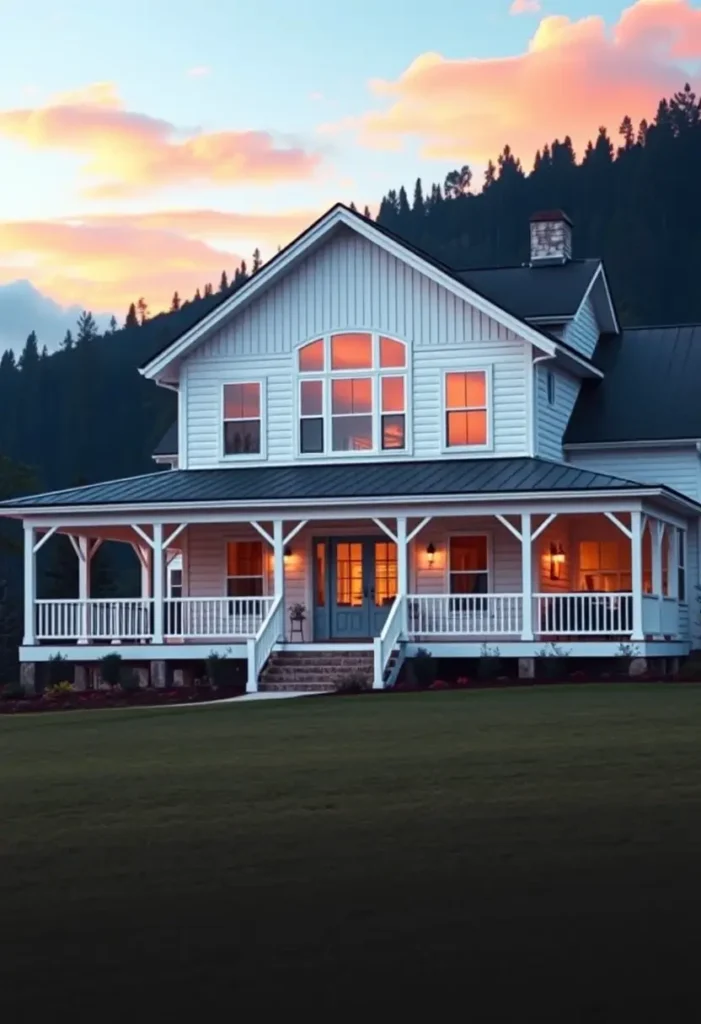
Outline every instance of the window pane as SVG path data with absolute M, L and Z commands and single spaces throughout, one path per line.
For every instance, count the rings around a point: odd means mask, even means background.
M 224 386 L 224 419 L 258 418 L 260 414 L 260 384 L 256 382 L 240 384 L 230 384 Z
M 446 405 L 449 409 L 472 408 L 478 408 L 486 406 L 486 375 L 482 370 L 462 373 L 447 373 L 446 378 Z
M 256 541 L 230 541 L 227 545 L 227 576 L 263 576 L 262 542 Z
M 380 339 L 380 366 L 384 368 L 391 367 L 404 367 L 406 364 L 406 348 L 404 344 L 393 339 L 382 337 Z
M 450 571 L 485 571 L 488 565 L 487 560 L 487 537 L 483 535 L 451 537 L 450 542 Z
M 332 446 L 334 451 L 367 450 L 372 449 L 372 416 L 335 416 L 332 421 Z
M 224 423 L 224 454 L 251 454 L 260 452 L 260 420 L 246 420 L 240 421 L 232 420 Z
M 323 452 L 323 420 L 320 418 L 307 418 L 300 421 L 300 447 L 302 453 L 319 453 Z
M 301 398 L 300 403 L 302 416 L 322 416 L 322 399 L 323 381 L 303 381 L 301 385 Z
M 393 449 L 401 449 L 405 448 L 405 418 L 403 414 L 394 414 L 382 416 L 382 448 L 386 450 Z
M 313 371 L 319 371 L 324 369 L 324 344 L 323 340 L 316 340 L 302 347 L 299 351 L 299 369 L 304 372 Z
M 450 592 L 454 594 L 486 594 L 488 586 L 488 577 L 487 573 L 472 573 L 450 572 Z
M 368 369 L 372 367 L 372 338 L 370 334 L 352 333 L 334 335 L 331 339 L 331 366 L 332 370 L 355 369 Z
M 582 541 L 580 544 L 580 550 L 579 554 L 581 570 L 586 571 L 599 570 L 599 547 L 597 542 L 591 541 Z
M 227 596 L 233 597 L 263 596 L 263 581 L 261 577 L 240 577 L 227 579 Z
M 447 446 L 483 445 L 487 443 L 487 415 L 485 411 L 476 412 L 448 412 L 447 417 Z
M 332 411 L 335 414 L 368 413 L 372 412 L 372 393 L 371 380 L 367 378 L 359 379 L 353 378 L 332 381 Z
M 620 557 L 620 548 L 618 542 L 602 542 L 600 548 L 601 552 L 600 557 L 600 568 L 603 570 L 617 570 L 624 567 L 623 561 Z
M 383 377 L 381 381 L 382 407 L 382 412 L 404 412 L 404 377 Z

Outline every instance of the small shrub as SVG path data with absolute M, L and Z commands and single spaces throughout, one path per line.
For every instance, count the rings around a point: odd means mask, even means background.
M 335 692 L 346 695 L 366 692 L 371 688 L 369 678 L 362 673 L 356 672 L 347 675 L 339 679 L 335 685 Z
M 0 699 L 5 700 L 22 700 L 25 696 L 24 690 L 20 682 L 10 682 L 0 688 Z
M 54 699 L 59 699 L 71 695 L 74 691 L 73 684 L 66 680 L 62 680 L 62 681 L 49 685 L 44 692 L 44 697 L 51 700 Z
M 571 652 L 555 643 L 551 643 L 537 652 L 538 663 L 537 668 L 537 674 L 542 677 L 553 680 L 558 680 L 562 679 L 566 676 L 567 662 Z
M 51 689 L 65 680 L 66 676 L 66 658 L 60 654 L 56 654 L 50 658 L 47 663 L 47 683 L 46 688 Z
M 432 684 L 436 677 L 437 667 L 434 659 L 430 652 L 423 648 L 419 648 L 413 658 L 409 661 L 408 665 L 409 677 L 419 689 L 428 689 Z
M 135 669 L 131 668 L 123 667 L 119 679 L 119 685 L 121 690 L 126 694 L 132 694 L 140 692 L 141 688 L 139 676 Z
M 103 657 L 100 661 L 100 674 L 103 681 L 112 688 L 118 686 L 121 680 L 122 670 L 122 656 L 116 652 Z
M 437 679 L 431 685 L 429 689 L 433 691 L 440 691 L 452 689 L 450 685 L 446 680 Z
M 466 688 L 470 686 L 470 681 L 469 677 L 463 676 L 459 676 L 456 680 L 456 686 L 460 688 Z
M 230 683 L 231 671 L 230 660 L 227 655 L 212 651 L 206 660 L 206 676 L 211 686 L 215 688 L 224 687 Z

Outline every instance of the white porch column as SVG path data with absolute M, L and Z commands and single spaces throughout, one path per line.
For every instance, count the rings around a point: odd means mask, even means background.
M 533 596 L 532 573 L 532 518 L 530 512 L 524 512 L 521 516 L 522 578 L 521 588 L 522 592 L 522 627 L 521 640 L 526 641 L 534 640 L 533 625 Z
M 649 526 L 651 538 L 652 558 L 652 593 L 661 597 L 663 592 L 662 583 L 662 549 L 664 534 L 664 525 L 659 520 L 653 519 L 649 519 Z
M 406 597 L 408 592 L 408 556 L 407 517 L 397 517 L 396 533 L 397 539 L 397 594 L 403 600 L 401 614 L 401 636 L 406 636 L 408 629 L 408 610 Z
M 631 640 L 640 641 L 644 640 L 643 623 L 643 584 L 642 561 L 642 513 L 634 510 L 631 514 L 631 575 L 632 597 L 632 631 Z
M 274 570 L 274 591 L 275 597 L 284 596 L 284 545 L 283 522 L 282 520 L 277 519 L 273 521 L 273 548 Z
M 684 544 L 683 535 L 683 531 L 673 526 L 668 525 L 666 531 L 667 555 L 667 574 L 668 584 L 667 588 L 669 597 L 679 601 L 680 597 L 678 585 L 679 581 L 679 571 L 680 545 Z
M 140 565 L 141 591 L 141 598 L 148 599 L 151 595 L 151 565 L 152 561 L 151 554 L 151 550 L 147 547 L 141 547 L 139 557 Z
M 164 643 L 164 569 L 163 536 L 164 531 L 163 524 L 155 523 L 153 529 L 153 644 L 160 644 Z
M 24 526 L 24 630 L 23 645 L 34 645 L 36 641 L 35 636 L 36 569 L 35 549 L 36 537 L 36 529 L 29 523 L 25 521 Z
M 88 643 L 88 624 L 89 620 L 88 605 L 90 594 L 90 571 L 92 548 L 91 540 L 86 537 L 78 537 L 78 564 L 79 568 L 78 575 L 79 590 L 81 633 L 78 643 L 84 644 Z

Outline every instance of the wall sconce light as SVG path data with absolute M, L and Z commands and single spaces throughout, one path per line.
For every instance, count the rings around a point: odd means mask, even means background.
M 562 568 L 565 562 L 566 558 L 564 549 L 561 543 L 557 545 L 550 543 L 550 576 L 551 580 L 557 580 L 561 578 Z
M 433 567 L 436 551 L 435 547 L 433 543 L 429 543 L 426 549 L 427 561 L 429 567 Z
M 286 546 L 284 550 L 283 556 L 285 561 L 287 561 L 291 558 L 293 553 L 291 548 L 290 546 Z

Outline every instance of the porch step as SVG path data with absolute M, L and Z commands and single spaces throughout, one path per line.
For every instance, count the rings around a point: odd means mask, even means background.
M 373 675 L 373 651 L 336 651 L 312 652 L 283 651 L 272 654 L 261 674 L 258 688 L 262 691 L 276 689 L 301 690 L 333 689 L 338 682 L 351 675 L 364 675 L 370 685 Z

